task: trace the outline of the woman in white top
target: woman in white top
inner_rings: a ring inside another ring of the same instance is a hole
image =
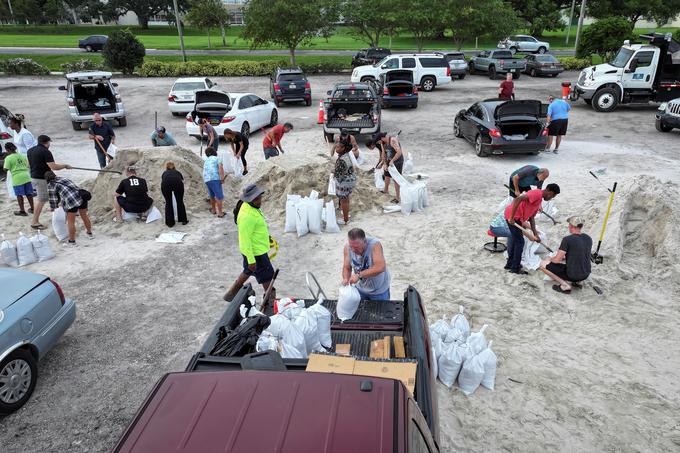
[[[9,126],[14,131],[13,142],[16,146],[18,152],[24,155],[27,155],[27,150],[39,144],[32,133],[23,126],[24,119],[23,115],[15,115],[9,119]]]

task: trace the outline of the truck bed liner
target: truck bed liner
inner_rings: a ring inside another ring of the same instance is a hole
[[[333,319],[332,329],[355,328],[357,324],[371,324],[383,329],[385,325],[393,325],[401,330],[404,322],[403,309],[403,301],[387,301],[383,302],[373,301],[361,301],[357,310],[352,318],[343,322],[338,319],[336,314],[337,300],[324,300],[323,305],[331,312]],[[304,300],[307,307],[314,304],[315,300]]]
[[[373,119],[369,117],[366,117],[353,121],[337,118],[333,118],[328,121],[327,127],[336,128],[349,128],[347,129],[356,128],[369,128],[374,126]]]
[[[372,341],[382,339],[386,336],[394,337],[395,336],[402,336],[401,332],[387,331],[350,331],[334,330],[332,332],[333,348],[334,352],[337,344],[351,344],[350,354],[355,357],[368,357],[370,354],[370,345]]]

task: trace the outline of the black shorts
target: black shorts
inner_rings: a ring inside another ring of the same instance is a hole
[[[392,163],[399,172],[402,175],[402,171],[404,162],[404,160],[402,156],[399,160],[392,162]],[[385,178],[391,178],[391,176],[389,172],[385,172],[383,180]]]
[[[551,121],[548,127],[548,134],[551,136],[561,136],[566,135],[567,131],[568,123],[568,119],[559,119]]]
[[[567,269],[566,264],[562,263],[553,263],[551,262],[547,264],[546,269],[560,278],[567,281],[574,282],[579,282],[588,278],[574,278],[570,277],[567,273]]]
[[[88,202],[87,200],[83,200],[82,204],[79,206],[78,207],[66,210],[66,212],[72,213],[76,213],[80,210],[87,210],[88,208]]]
[[[256,265],[256,269],[253,273],[248,267],[248,263],[247,258],[243,254],[243,273],[249,276],[255,276],[257,282],[260,284],[266,283],[272,280],[274,274],[274,270],[269,259],[268,253],[255,257]]]
[[[144,205],[129,202],[125,196],[118,196],[117,199],[118,203],[122,209],[128,213],[139,214],[144,213],[150,209],[154,201],[151,199]]]

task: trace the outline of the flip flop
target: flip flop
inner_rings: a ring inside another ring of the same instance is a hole
[[[37,230],[43,230],[47,228],[45,226],[41,224],[36,224],[38,225],[31,225],[31,228]]]
[[[218,218],[222,218],[225,217],[226,213],[221,213],[223,214],[217,215]]]
[[[566,294],[570,294],[571,292],[571,290],[563,290],[560,285],[554,285],[553,284],[552,289],[560,293]]]

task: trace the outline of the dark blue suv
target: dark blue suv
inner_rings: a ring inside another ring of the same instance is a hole
[[[282,102],[304,102],[307,106],[311,106],[311,89],[310,84],[303,72],[299,67],[283,68],[278,67],[270,77],[270,95],[278,108]]]

